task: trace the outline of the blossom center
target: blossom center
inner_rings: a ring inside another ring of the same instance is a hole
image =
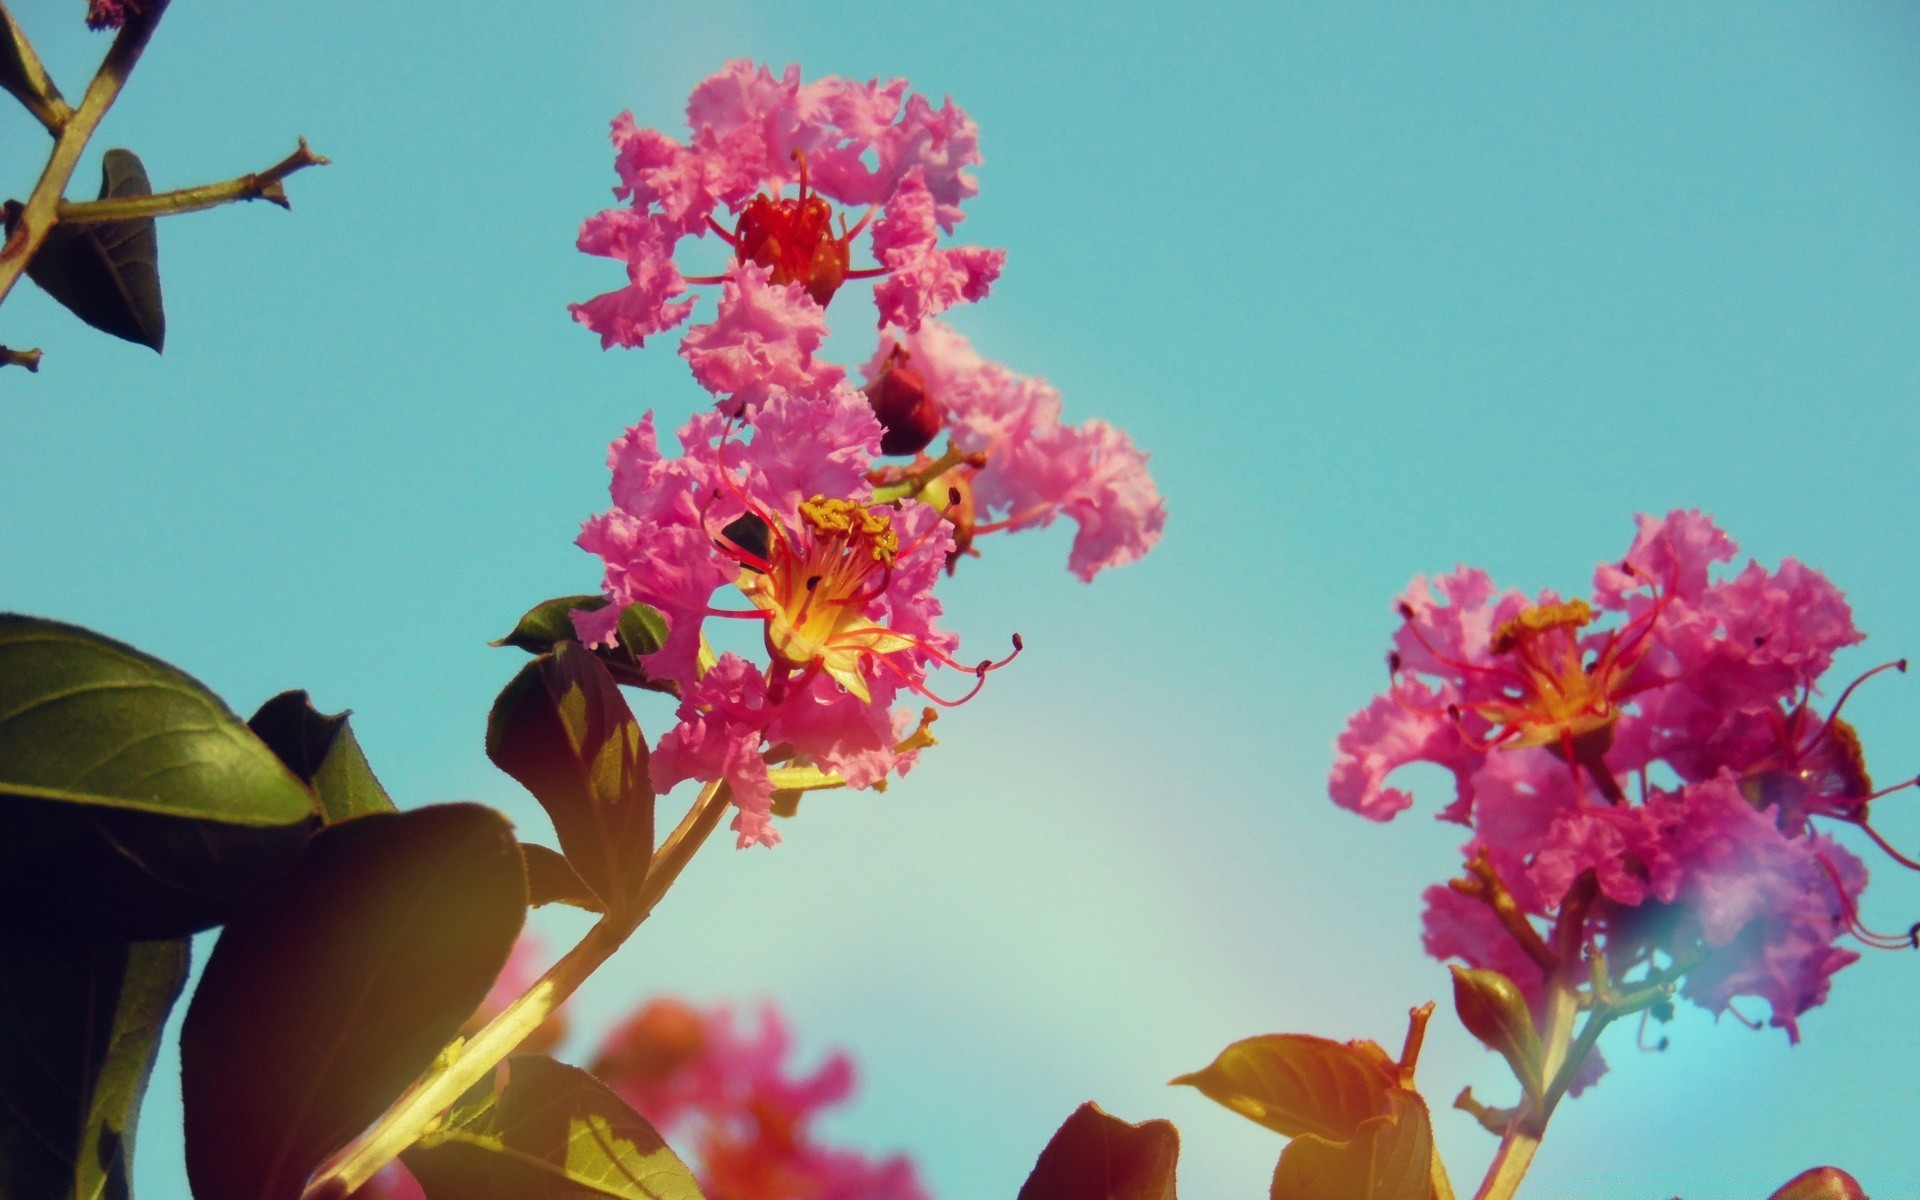
[[[1605,736],[1619,717],[1618,701],[1624,692],[1626,679],[1642,654],[1644,640],[1623,641],[1618,634],[1610,636],[1590,663],[1586,661],[1578,632],[1595,619],[1592,608],[1582,600],[1530,607],[1496,628],[1489,649],[1506,658],[1510,695],[1473,705],[1474,709],[1501,728],[1495,740],[1509,749],[1553,744],[1569,749],[1580,741]]]
[[[867,690],[859,668],[862,655],[904,648],[909,642],[865,617],[865,607],[885,590],[900,544],[888,515],[847,500],[816,496],[800,505],[798,537],[771,536],[763,562],[747,562],[737,586],[766,617],[766,643],[771,657],[789,670],[823,669],[852,691],[864,697]]]

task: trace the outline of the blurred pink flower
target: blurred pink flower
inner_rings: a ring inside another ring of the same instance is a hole
[[[603,346],[636,346],[687,319],[692,301],[680,300],[689,282],[730,282],[742,303],[765,304],[749,293],[795,285],[797,298],[779,305],[815,311],[795,319],[813,326],[845,280],[883,277],[877,296],[883,318],[911,327],[923,317],[983,296],[1005,260],[1001,251],[936,248],[937,231],[951,232],[962,216],[960,205],[978,191],[971,169],[980,162],[975,125],[951,100],[936,109],[901,80],[862,83],[831,76],[804,84],[796,65],[776,79],[766,67],[735,59],[695,88],[687,108],[689,136],[684,144],[623,114],[613,122],[618,196],[628,204],[587,219],[578,240],[583,251],[624,261],[628,286],[571,307],[576,318],[601,335]],[[724,276],[695,281],[682,275],[672,259],[682,239],[712,232],[731,246],[733,262]],[[871,223],[875,267],[853,267],[852,247]],[[731,229],[714,217],[722,206],[733,219]],[[844,210],[865,209],[851,225]]]
[[[911,1161],[900,1155],[877,1161],[859,1153],[822,1144],[813,1126],[819,1115],[850,1100],[856,1084],[853,1063],[844,1053],[832,1054],[810,1073],[797,1073],[787,1064],[794,1050],[791,1032],[778,1011],[769,1005],[760,1010],[757,1030],[739,1022],[726,1004],[702,1010],[670,998],[650,1002],[609,1034],[592,1069],[668,1137],[691,1147],[703,1193],[711,1200],[927,1200]]]
[[[89,28],[95,30],[118,29],[130,18],[142,14],[146,7],[146,0],[89,0],[86,23]]]

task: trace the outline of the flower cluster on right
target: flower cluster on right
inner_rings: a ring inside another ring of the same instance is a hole
[[[1411,806],[1412,797],[1387,781],[1401,765],[1435,763],[1453,774],[1456,794],[1439,816],[1470,828],[1465,877],[1427,890],[1423,942],[1432,955],[1507,974],[1537,1007],[1557,958],[1549,926],[1575,904],[1584,914],[1577,945],[1596,978],[1627,985],[1635,978],[1677,983],[1680,997],[1757,1026],[1762,1014],[1741,1012],[1749,998],[1766,1002],[1765,1020],[1798,1040],[1800,1016],[1825,1001],[1833,974],[1860,956],[1845,940],[1886,948],[1911,947],[1914,938],[1872,933],[1859,915],[1867,868],[1828,832],[1835,825],[1857,826],[1897,861],[1914,868],[1870,826],[1871,802],[1914,781],[1875,791],[1856,732],[1839,710],[1864,678],[1906,665],[1890,662],[1847,684],[1829,708],[1814,703],[1837,651],[1863,641],[1843,594],[1819,572],[1792,560],[1725,573],[1738,547],[1699,511],[1675,511],[1661,520],[1643,516],[1626,558],[1596,568],[1591,601],[1497,591],[1486,572],[1464,568],[1430,582],[1417,578],[1399,600],[1389,690],[1353,716],[1340,738],[1329,790],[1336,803],[1380,822]],[[1590,1082],[1600,1069],[1596,1055],[1579,1082]]]

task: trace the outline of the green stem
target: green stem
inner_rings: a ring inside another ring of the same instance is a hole
[[[556,1011],[627,939],[646,918],[723,817],[731,794],[722,781],[707,785],[679,825],[654,854],[645,880],[629,911],[607,914],[558,962],[527,991],[408,1090],[378,1122],[332,1157],[303,1191],[303,1200],[338,1200],[352,1194],[421,1137],[434,1120],[491,1071]]]
[[[5,299],[57,222],[58,207],[84,148],[121,91],[166,8],[169,0],[150,0],[144,9],[126,20],[89,85],[81,103],[62,124],[47,164],[0,251],[0,303]]]
[[[0,2],[0,59],[11,59],[12,70],[0,69],[0,83],[57,139],[74,112],[49,76],[36,51],[4,4]]]
[[[148,195],[81,202],[62,202],[56,210],[59,224],[79,225],[164,216],[203,210],[227,203],[263,199],[284,208],[291,207],[281,180],[304,167],[327,164],[330,160],[312,152],[303,137],[294,153],[261,173],[251,173],[232,180]]]
[[[904,499],[914,495],[928,484],[956,466],[982,458],[978,455],[962,452],[950,442],[946,451],[938,458],[896,481],[875,486],[873,490],[873,503],[882,504]]]

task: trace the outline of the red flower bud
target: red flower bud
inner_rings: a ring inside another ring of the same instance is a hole
[[[884,431],[880,446],[883,455],[905,455],[918,453],[932,442],[944,424],[945,415],[942,406],[929,394],[922,374],[908,363],[909,355],[896,344],[892,347],[880,372],[863,390]]]

